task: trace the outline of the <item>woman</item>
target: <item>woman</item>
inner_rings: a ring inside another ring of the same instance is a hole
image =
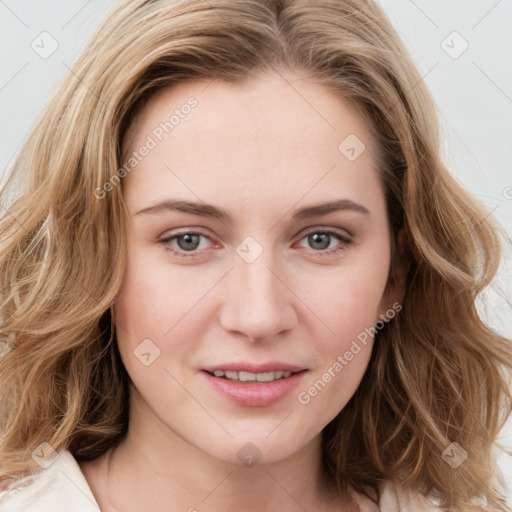
[[[166,510],[384,510],[507,510],[493,458],[494,441],[510,410],[510,343],[485,326],[474,307],[477,295],[490,281],[500,263],[498,229],[486,212],[450,176],[440,159],[435,111],[431,99],[401,42],[379,8],[370,1],[185,0],[173,2],[139,0],[122,3],[107,19],[49,103],[23,149],[1,197],[5,200],[18,190],[1,222],[2,336],[6,352],[0,363],[2,427],[0,466],[5,488],[0,510]]]

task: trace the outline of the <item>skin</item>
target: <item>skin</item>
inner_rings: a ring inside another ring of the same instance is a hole
[[[370,358],[372,340],[307,404],[299,403],[298,392],[306,390],[350,348],[352,342],[365,328],[372,327],[403,295],[403,281],[388,282],[391,242],[383,187],[375,170],[373,141],[361,117],[344,99],[302,74],[292,71],[281,74],[259,74],[240,86],[214,80],[187,83],[158,92],[146,106],[130,131],[130,152],[140,148],[155,128],[193,95],[199,103],[123,180],[123,195],[127,206],[128,266],[122,288],[114,308],[118,342],[123,361],[132,380],[128,434],[117,448],[81,467],[102,510],[254,511],[345,510],[321,477],[320,438],[323,427],[341,411],[359,385]],[[236,405],[212,389],[200,373],[205,366],[230,361],[282,361],[308,369],[297,389],[267,408]],[[230,211],[233,219],[229,222],[171,210],[141,214],[136,212],[168,197],[212,204]],[[367,215],[350,209],[301,220],[292,220],[293,212],[302,207],[343,197],[366,207]],[[187,230],[204,234],[192,258],[166,251],[166,246],[186,254],[184,238],[162,243],[157,240]],[[355,134],[367,147],[355,161],[349,161],[337,146],[350,134]],[[133,354],[143,339],[151,339],[161,354],[147,367]],[[264,251],[250,264],[235,251],[247,236],[253,237]],[[262,458],[251,468],[242,464],[236,453],[249,442],[256,446]],[[328,236],[323,239],[331,252],[307,236],[328,227],[353,240],[350,244]]]

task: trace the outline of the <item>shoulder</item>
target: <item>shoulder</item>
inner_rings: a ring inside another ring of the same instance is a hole
[[[434,503],[418,491],[404,486],[398,480],[394,479],[392,480],[386,480],[381,487],[381,491],[380,508],[381,512],[394,512],[398,510],[401,512],[439,512],[440,510]]]
[[[18,512],[22,510],[26,512],[68,512],[72,506],[73,512],[98,512],[100,509],[84,476],[76,460],[69,451],[61,451],[51,465],[29,478],[23,485],[17,484],[11,484],[9,488],[0,492],[0,511],[5,512]]]
[[[352,492],[360,511],[361,512],[439,512],[439,510],[435,505],[419,492],[403,486],[398,480],[385,480],[380,488],[380,500],[378,505],[363,495]]]

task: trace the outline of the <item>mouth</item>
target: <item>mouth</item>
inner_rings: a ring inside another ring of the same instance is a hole
[[[299,384],[308,369],[302,368],[281,363],[271,363],[260,365],[245,363],[229,363],[222,366],[210,367],[201,371],[210,387],[226,399],[239,406],[250,407],[266,407],[278,402],[290,394]]]
[[[260,382],[265,383],[287,378],[294,374],[308,371],[304,369],[305,370],[293,371],[278,370],[276,371],[264,372],[256,373],[245,371],[220,370],[210,371],[205,370],[208,374],[214,377],[240,382]]]

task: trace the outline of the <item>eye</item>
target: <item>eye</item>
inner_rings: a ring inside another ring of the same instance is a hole
[[[350,244],[352,243],[352,239],[340,232],[329,229],[317,229],[306,234],[301,240],[301,241],[305,240],[308,245],[317,252],[329,254],[343,250]],[[333,243],[337,241],[339,241],[337,245]]]
[[[208,241],[212,241],[210,237],[200,232],[194,231],[185,231],[173,235],[158,239],[158,243],[162,244],[165,249],[180,257],[191,257],[196,256],[202,251],[208,249]],[[336,253],[344,249],[354,241],[347,234],[330,229],[317,229],[307,233],[302,237],[301,242],[305,241],[314,252],[325,254]]]
[[[201,243],[202,239],[211,240],[210,238],[202,233],[193,231],[188,231],[176,234],[160,239],[159,242],[168,250],[180,256],[188,257],[189,256],[194,256],[201,250],[207,248]]]

